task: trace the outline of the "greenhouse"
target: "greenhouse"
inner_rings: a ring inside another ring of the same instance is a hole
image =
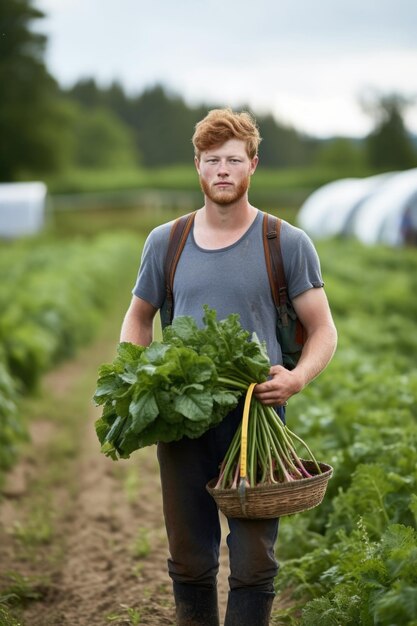
[[[38,233],[43,228],[45,220],[47,189],[46,185],[41,182],[23,182],[19,183],[4,183],[0,184],[0,238],[14,238]]]
[[[401,172],[389,173],[360,179],[354,178],[338,180],[325,185],[309,196],[299,211],[298,224],[313,238],[322,238],[334,236],[353,236],[367,244],[383,243],[389,245],[417,245],[417,168]]]

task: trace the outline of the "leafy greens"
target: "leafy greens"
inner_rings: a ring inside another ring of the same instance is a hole
[[[103,406],[102,416],[96,421],[96,430],[103,453],[115,460],[129,457],[134,450],[156,443],[174,441],[184,437],[197,438],[210,428],[216,425],[237,405],[239,398],[246,390],[249,383],[266,381],[270,367],[270,363],[263,343],[241,327],[238,315],[233,314],[218,322],[215,310],[204,307],[203,328],[199,328],[193,318],[186,316],[177,317],[164,331],[163,342],[152,342],[148,348],[125,342],[119,344],[115,361],[101,367],[94,399],[97,404]],[[238,385],[230,385],[229,380],[241,380]]]

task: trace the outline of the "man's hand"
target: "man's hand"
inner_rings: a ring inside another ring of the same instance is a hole
[[[299,361],[296,367],[290,371],[280,365],[271,366],[270,373],[271,379],[256,386],[254,392],[257,399],[266,405],[284,405],[291,396],[299,392],[324,369],[332,357],[337,343],[337,334],[325,294],[322,288],[308,290],[295,298],[293,304],[297,314],[302,323],[307,334],[307,340],[305,344]]]
[[[264,404],[273,406],[278,405],[284,405],[291,396],[302,390],[305,385],[299,372],[295,370],[290,371],[280,365],[273,365],[269,373],[271,377],[268,381],[258,384],[254,389],[254,393],[257,399]]]

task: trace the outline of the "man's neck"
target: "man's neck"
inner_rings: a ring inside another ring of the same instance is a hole
[[[240,202],[229,205],[219,205],[208,202],[197,212],[194,225],[194,237],[196,242],[200,247],[213,250],[225,247],[233,244],[240,239],[249,228],[255,219],[258,213],[257,209],[248,203],[244,204]]]
[[[245,227],[251,223],[259,211],[249,203],[247,196],[234,203],[226,205],[220,205],[212,201],[206,197],[204,207],[199,211],[201,223],[204,223],[206,227],[214,229],[229,230],[237,230]]]

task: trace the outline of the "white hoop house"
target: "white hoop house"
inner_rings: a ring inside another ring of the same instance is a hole
[[[366,244],[385,243],[391,245],[401,245],[407,236],[405,228],[417,234],[417,168],[403,172],[384,174],[361,179],[357,178],[343,179],[325,185],[317,190],[305,201],[298,214],[298,223],[313,239],[341,235],[353,235]]]
[[[405,234],[404,230],[406,217],[409,222],[408,228],[412,227],[417,234],[417,168],[395,174],[385,184],[379,188],[368,198],[362,202],[355,216],[352,226],[352,233],[363,242],[368,244],[383,243],[391,245],[403,245]]]
[[[41,182],[24,182],[20,183],[8,183],[0,184],[0,237],[5,238],[14,238],[22,236],[35,234],[40,231],[43,227],[45,219],[47,188],[45,184]]]

